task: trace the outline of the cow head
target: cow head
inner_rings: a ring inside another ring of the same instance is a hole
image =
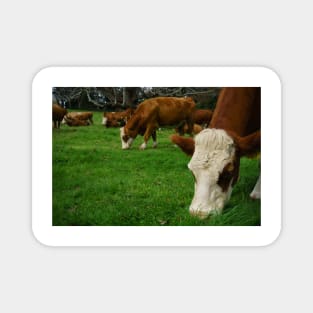
[[[128,110],[121,112],[110,112],[104,113],[102,121],[102,124],[107,127],[119,127],[124,126],[134,110],[132,109],[128,109]]]
[[[259,131],[248,136],[242,138],[221,129],[205,129],[195,137],[195,151],[188,165],[194,176],[195,180],[195,193],[190,208],[190,213],[199,217],[204,218],[213,213],[220,213],[230,197],[232,189],[238,178],[240,157],[244,155],[249,155],[257,151],[260,147],[260,133]]]
[[[115,112],[107,112],[103,114],[102,125],[103,125],[107,127],[116,127],[120,126],[116,117],[115,116]]]
[[[120,128],[120,136],[122,144],[122,149],[129,149],[131,147],[132,143],[136,136],[134,134],[133,136],[135,137],[131,137],[132,134],[125,126]]]

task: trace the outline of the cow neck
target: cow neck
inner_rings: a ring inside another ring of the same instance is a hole
[[[209,128],[223,129],[234,133],[240,136],[245,136],[259,129],[260,129],[260,87],[243,87],[229,87],[223,89],[220,94],[216,107],[214,111]],[[247,94],[247,88],[249,92]]]

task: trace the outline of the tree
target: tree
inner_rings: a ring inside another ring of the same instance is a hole
[[[124,87],[123,90],[123,101],[122,106],[125,107],[134,107],[137,97],[137,90],[141,88],[135,87]]]
[[[96,109],[106,111],[114,111],[123,110],[129,107],[136,107],[140,103],[146,99],[159,96],[171,96],[180,97],[189,96],[193,98],[198,108],[207,108],[214,109],[220,89],[219,87],[53,87],[53,95],[61,105],[71,109],[87,109],[92,110]]]

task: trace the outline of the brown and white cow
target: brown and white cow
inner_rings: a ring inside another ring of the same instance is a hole
[[[192,116],[195,109],[195,104],[191,97],[180,98],[176,97],[156,97],[143,101],[136,110],[124,127],[120,128],[120,135],[122,143],[122,149],[129,149],[131,146],[133,141],[137,136],[139,134],[144,136],[144,143],[139,147],[144,150],[151,135],[154,142],[152,147],[157,147],[156,136],[156,129],[162,126],[173,126],[181,123],[187,122],[188,126],[188,133],[192,135],[193,123]]]
[[[228,88],[223,88],[219,95],[216,107],[209,128],[202,131],[195,137],[195,141],[190,138],[185,139],[176,135],[172,136],[172,141],[181,147],[183,151],[192,156],[188,166],[195,178],[195,193],[190,208],[191,214],[204,218],[213,213],[221,213],[224,206],[230,197],[233,186],[237,182],[239,175],[240,157],[245,156],[251,156],[260,152],[261,136],[260,130],[261,90],[259,87],[230,87]],[[260,198],[260,177],[254,190],[250,195],[252,198]]]
[[[129,108],[124,111],[120,112],[104,112],[103,114],[102,125],[106,126],[107,127],[117,127],[124,126],[134,112],[136,110],[132,108]]]
[[[67,125],[72,127],[73,126],[89,126],[90,124],[89,120],[79,119],[77,117],[73,118],[69,117],[66,115],[64,116],[64,120]]]
[[[87,121],[89,125],[90,124],[93,124],[93,113],[91,112],[70,112],[66,114],[67,119],[77,119],[81,121]],[[66,124],[67,123],[65,119],[65,117],[62,122],[62,124]]]

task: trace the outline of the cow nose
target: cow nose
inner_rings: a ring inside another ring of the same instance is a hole
[[[192,216],[196,216],[201,219],[203,219],[208,218],[208,217],[213,215],[217,215],[221,213],[221,208],[209,205],[210,206],[205,206],[200,204],[200,205],[193,206],[193,205],[190,206],[189,211]]]
[[[193,216],[195,216],[201,219],[203,219],[207,218],[209,214],[206,212],[198,210],[190,210],[190,214]]]

